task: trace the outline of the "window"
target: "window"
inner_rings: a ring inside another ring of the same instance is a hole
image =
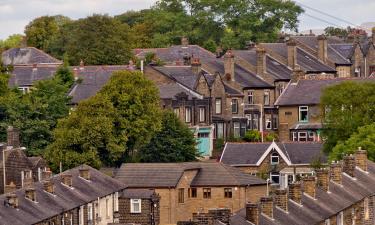
[[[209,133],[205,132],[203,133],[198,133],[198,138],[209,138]]]
[[[265,91],[264,94],[264,105],[270,105],[270,91]]]
[[[118,212],[119,211],[118,206],[119,206],[118,203],[119,203],[118,200],[119,196],[118,192],[115,192],[114,197],[114,212]]]
[[[224,198],[232,198],[232,188],[224,188]]]
[[[106,217],[109,218],[110,214],[109,200],[110,199],[106,198]]]
[[[275,117],[272,118],[272,125],[273,129],[277,129],[278,127],[278,119],[274,114]]]
[[[272,184],[276,184],[275,185],[279,184],[280,180],[280,176],[278,172],[271,172],[270,175],[270,177]]]
[[[365,220],[369,220],[369,200],[370,199],[366,198],[364,200],[364,218]]]
[[[330,219],[326,219],[325,221],[325,225],[330,225]]]
[[[195,188],[189,188],[188,193],[188,197],[191,198],[197,198],[197,189]]]
[[[279,84],[278,88],[279,94],[280,96],[282,94],[285,88],[285,85],[283,84]]]
[[[184,203],[184,188],[180,188],[179,190],[178,188],[178,202],[180,203]]]
[[[203,198],[208,199],[212,198],[211,197],[211,188],[203,188]]]
[[[253,114],[252,127],[253,130],[258,130],[259,128],[259,114]]]
[[[233,136],[236,137],[240,137],[240,122],[233,122]]]
[[[271,165],[275,165],[279,164],[279,154],[275,152],[271,154]]]
[[[308,122],[308,106],[300,106],[299,109],[299,121],[302,122]]]
[[[186,123],[190,123],[191,121],[191,108],[190,107],[186,107],[185,110],[185,121]]]
[[[266,129],[269,130],[273,129],[272,128],[272,126],[271,121],[268,117],[265,122],[266,123],[265,126],[266,124]]]
[[[199,122],[205,122],[206,118],[205,120],[205,107],[200,107],[199,110]]]
[[[179,117],[180,113],[180,109],[178,108],[174,108],[173,110],[176,116]]]
[[[298,132],[298,141],[301,142],[306,142],[307,140],[307,132]]]
[[[232,112],[233,114],[237,114],[238,112],[238,99],[233,99],[231,100]]]
[[[224,124],[222,123],[217,123],[216,126],[216,138],[221,139],[225,138],[224,137]]]
[[[79,210],[79,225],[84,225],[84,208],[82,205]]]
[[[130,207],[131,213],[141,213],[141,199],[131,199],[131,205]]]
[[[92,221],[93,219],[93,208],[92,203],[91,203],[87,205],[87,217],[88,221]]]
[[[215,113],[217,114],[221,114],[222,110],[222,103],[221,98],[216,98],[215,101]]]
[[[255,91],[252,90],[248,91],[248,104],[254,104],[254,92]]]
[[[339,212],[341,213],[337,214],[336,219],[337,225],[343,225],[343,212]]]

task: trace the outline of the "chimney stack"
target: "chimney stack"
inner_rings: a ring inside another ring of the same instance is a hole
[[[19,204],[18,202],[18,198],[16,194],[12,193],[6,196],[6,201],[8,202],[6,202],[10,207],[14,208],[18,208]]]
[[[343,162],[343,172],[347,174],[352,177],[354,177],[355,164],[355,160],[356,161],[354,156],[352,155],[346,155],[345,157],[344,155]]]
[[[329,171],[326,169],[319,169],[314,172],[316,172],[317,182],[317,186],[321,188],[325,191],[328,191],[329,189]]]
[[[54,194],[54,185],[52,181],[50,180],[48,180],[44,182],[43,185],[45,191],[51,194]]]
[[[297,50],[296,43],[293,39],[289,39],[286,44],[287,44],[287,58],[288,66],[293,69],[294,69],[297,64]]]
[[[224,58],[224,70],[225,76],[228,82],[229,81],[235,81],[234,74],[235,73],[234,66],[235,68],[234,60],[234,56],[232,52],[232,50],[229,50],[225,53]]]
[[[70,174],[62,174],[61,177],[62,183],[67,186],[70,187],[72,187],[72,175]]]
[[[35,201],[36,203],[36,192],[34,188],[27,188],[25,191],[25,197],[32,201]]]
[[[32,171],[30,170],[26,170],[28,171],[24,171],[23,176],[21,176],[22,182],[22,187],[31,187],[34,182],[33,177]]]
[[[366,150],[362,150],[360,146],[356,152],[355,151],[354,157],[355,155],[355,160],[356,166],[363,170],[363,171],[367,171],[367,152]]]
[[[246,220],[254,224],[254,225],[258,225],[259,223],[259,208],[257,204],[249,203],[247,203],[246,206]]]
[[[288,210],[288,199],[287,190],[278,189],[276,190],[275,191],[275,202],[276,206],[277,206],[287,212]]]
[[[83,178],[87,180],[90,180],[91,176],[90,177],[90,172],[88,168],[80,168],[79,171],[79,175],[82,179]]]
[[[5,185],[5,188],[4,193],[11,193],[17,190],[15,183],[12,181],[11,180],[10,184]]]
[[[187,37],[182,37],[181,40],[181,45],[185,47],[187,47],[189,45],[189,41]]]
[[[199,58],[193,58],[191,65],[192,72],[196,75],[198,75],[201,71],[202,70],[201,67],[201,63]]]
[[[42,171],[42,176],[41,180],[46,180],[52,177],[52,170],[51,172],[50,168],[47,167],[46,170]]]
[[[335,182],[336,183],[341,185],[342,183],[342,167],[341,163],[335,162],[337,163],[332,163],[330,166],[330,177],[331,181]]]
[[[12,127],[14,126],[9,126],[7,130],[7,144],[8,146],[12,146],[14,148],[18,148],[20,147],[19,130],[19,129]]]
[[[316,193],[316,178],[314,176],[311,176],[303,178],[303,189],[304,193],[308,194],[311,197],[315,199]]]
[[[295,202],[299,204],[301,204],[301,183],[291,183],[293,184],[289,184],[288,191],[289,198]]]
[[[262,197],[260,200],[261,208],[261,212],[271,218],[273,218],[273,198],[271,197]]]
[[[305,74],[303,70],[302,70],[297,64],[293,70],[291,80],[292,83],[296,83],[300,80],[305,78]]]
[[[324,62],[325,64],[327,61],[327,40],[326,36],[322,34],[317,37],[318,43],[318,59]]]
[[[256,50],[256,60],[257,58],[256,64],[256,68],[257,74],[263,77],[266,72],[266,51],[265,49],[261,47],[257,47]]]

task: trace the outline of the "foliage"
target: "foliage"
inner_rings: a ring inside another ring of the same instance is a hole
[[[24,37],[23,35],[19,34],[15,34],[8,37],[8,38],[4,40],[0,40],[0,53],[2,50],[6,50],[12,48],[21,47]]]
[[[74,81],[74,77],[73,73],[70,68],[66,65],[61,65],[57,70],[55,75],[58,80],[59,78],[61,82],[68,87],[71,87],[73,85]]]
[[[257,130],[250,130],[246,132],[244,137],[242,138],[247,142],[257,142],[261,141],[261,133]]]
[[[351,30],[350,26],[345,29],[336,27],[329,26],[331,27],[327,27],[324,29],[325,35],[330,36],[332,36],[343,37],[343,38],[347,37]]]
[[[267,142],[278,141],[278,137],[277,133],[271,132],[269,133],[267,133],[264,138],[265,141]]]
[[[375,123],[371,123],[371,124],[360,127],[359,127],[357,132],[353,133],[350,137],[350,138],[345,141],[340,142],[334,147],[330,156],[331,161],[332,160],[340,160],[346,154],[352,154],[360,147],[363,149],[367,150],[368,154],[368,158],[372,161],[375,161]]]
[[[150,141],[156,131],[160,130],[161,124],[161,115],[159,105],[158,89],[140,72],[118,71],[113,74],[105,86],[92,98],[79,104],[77,108],[65,119],[60,120],[57,127],[54,132],[54,142],[48,146],[46,156],[50,161],[52,168],[57,169],[60,161],[65,169],[73,167],[78,164],[82,163],[86,163],[97,168],[103,165],[110,166],[116,166],[129,159],[131,155]]]
[[[199,153],[196,147],[196,141],[194,135],[188,127],[183,123],[179,120],[173,112],[165,111],[163,114],[162,122],[162,126],[161,130],[157,132],[151,140],[149,144],[142,148],[139,152],[139,157],[140,161],[145,162],[180,162],[195,161],[198,156],[199,158]]]
[[[316,171],[316,169],[320,169],[324,167],[323,162],[322,164],[323,158],[322,160],[322,156],[321,154],[313,158],[310,164],[311,168],[315,169]]]
[[[220,153],[223,149],[225,145],[224,139],[222,138],[217,138],[215,144],[215,151],[220,151]]]
[[[325,141],[324,148],[327,153],[330,153],[335,146],[340,142],[343,142],[350,138],[351,135],[356,132],[359,127],[375,122],[375,107],[373,103],[375,102],[375,82],[354,82],[348,81],[329,87],[325,89],[321,98],[321,111],[324,112],[322,137]]]

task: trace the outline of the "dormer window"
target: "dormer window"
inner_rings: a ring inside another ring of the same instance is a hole
[[[271,154],[271,165],[278,165],[279,163],[279,154],[275,152]]]
[[[308,106],[300,106],[299,109],[299,121],[302,122],[308,122]]]

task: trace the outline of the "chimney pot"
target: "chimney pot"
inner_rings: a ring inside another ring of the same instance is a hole
[[[297,64],[297,46],[296,48],[297,43],[292,39],[290,39],[286,42],[287,46],[287,56],[288,60],[287,61],[290,68],[294,69]]]
[[[36,201],[36,192],[34,188],[27,188],[25,191],[25,197],[29,199],[29,200]]]
[[[7,202],[9,205],[10,206],[13,208],[18,208],[19,204],[18,202],[18,198],[16,194],[12,193],[10,194],[9,194],[6,196]]]
[[[329,171],[326,169],[319,169],[314,172],[316,172],[317,182],[317,186],[322,188],[324,191],[328,191],[329,189]]]
[[[363,170],[363,171],[367,171],[367,152],[366,150],[362,150],[360,146],[357,151],[355,153],[355,160],[356,166]]]
[[[70,187],[72,187],[72,175],[70,174],[62,174],[61,177],[62,183],[67,186]]]
[[[193,60],[191,64],[191,68],[193,73],[196,75],[198,75],[201,71],[201,63],[199,58],[193,58]]]
[[[47,166],[46,170],[42,171],[42,180],[46,180],[52,177],[52,172]]]
[[[249,203],[247,203],[246,206],[246,220],[254,224],[254,225],[258,225],[259,223],[259,208],[257,204]]]
[[[290,199],[299,204],[301,204],[301,183],[291,183],[293,184],[289,184],[288,189],[288,196],[289,194]]]
[[[316,193],[316,178],[314,176],[311,176],[303,178],[303,189],[304,193],[308,194],[311,197],[315,199]]]
[[[275,202],[276,206],[280,207],[282,209],[287,212],[288,210],[288,199],[287,190],[283,189],[278,189],[276,190],[275,191]]]
[[[344,155],[343,162],[343,172],[344,172],[349,175],[349,176],[354,177],[354,172],[356,164],[356,161],[354,156],[352,155],[346,155],[345,157]]]
[[[334,182],[338,184],[342,184],[342,164],[337,162],[333,162],[330,166],[330,179]]]
[[[79,176],[82,178],[87,179],[85,180],[90,180],[91,176],[90,177],[90,172],[88,168],[82,168],[80,169],[79,170]]]
[[[14,126],[9,126],[7,130],[7,144],[8,146],[12,146],[14,148],[18,148],[20,147],[19,130],[19,129],[12,127]]]
[[[52,181],[50,180],[48,180],[43,183],[44,189],[45,191],[49,193],[54,194],[54,185]]]
[[[261,207],[261,212],[271,218],[273,218],[273,198],[271,197],[263,197],[260,199]]]
[[[181,40],[181,45],[185,47],[187,47],[189,45],[189,41],[187,37],[182,37]]]
[[[81,58],[80,65],[80,70],[83,70],[84,68],[84,62]]]

